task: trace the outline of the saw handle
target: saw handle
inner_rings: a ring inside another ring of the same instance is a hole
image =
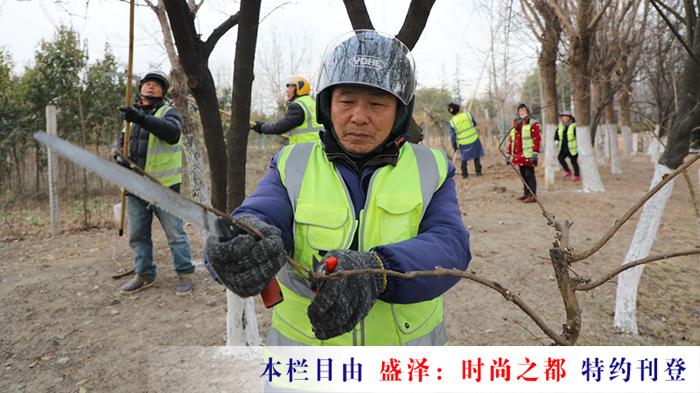
[[[216,221],[216,223],[221,235],[218,240],[221,242],[228,241],[234,237],[234,226],[237,226],[258,240],[261,238],[260,233],[252,233],[245,226],[237,225],[237,222],[228,216],[219,216]],[[277,279],[273,277],[273,278],[262,291],[260,295],[261,295],[263,303],[266,308],[271,308],[283,301],[283,296]]]

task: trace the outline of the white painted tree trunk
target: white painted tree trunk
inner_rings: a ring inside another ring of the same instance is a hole
[[[656,164],[662,153],[663,149],[663,147],[657,138],[653,138],[650,144],[649,145],[648,154],[650,155],[650,159],[652,163]]]
[[[554,141],[554,136],[558,126],[554,124],[545,124],[544,129],[544,148],[545,152],[544,167],[545,172],[544,176],[545,184],[545,190],[550,191],[554,190],[555,179],[555,175],[558,167],[556,143]]]
[[[605,165],[607,162],[608,155],[606,151],[608,143],[607,140],[607,129],[605,124],[598,126],[596,134],[594,147],[595,155],[597,161],[597,165]]]
[[[623,151],[625,156],[629,156],[632,154],[633,150],[633,141],[631,128],[628,126],[622,126],[621,128],[621,132],[623,140]]]
[[[672,180],[650,199],[645,204],[623,264],[647,257],[654,242],[663,214],[664,210],[673,188]],[[614,320],[614,326],[622,332],[638,335],[636,315],[637,289],[645,265],[640,265],[619,274],[618,279]],[[654,187],[664,176],[673,170],[663,165],[657,164],[650,188]]]
[[[639,144],[640,134],[638,133],[634,133],[632,136],[632,155],[637,155],[639,151]]]
[[[619,154],[618,141],[617,124],[607,124],[607,132],[609,144],[610,168],[611,174],[615,175],[619,175],[623,173],[620,161]]]
[[[585,192],[604,192],[605,190],[599,174],[591,140],[590,127],[586,126],[577,127],[577,148],[579,155],[579,161],[582,177],[582,190]]]
[[[207,182],[205,176],[204,161],[202,151],[197,143],[194,133],[183,133],[183,153],[187,164],[186,169],[187,171],[186,175],[190,186],[190,190],[193,199],[205,205],[209,205],[210,201]],[[204,230],[199,228],[199,238],[204,245],[209,234]]]
[[[260,345],[260,340],[258,330],[253,297],[241,298],[232,292],[227,290],[227,313],[226,346],[256,346]]]

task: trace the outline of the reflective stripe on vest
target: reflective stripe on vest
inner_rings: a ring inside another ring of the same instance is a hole
[[[523,125],[521,129],[522,151],[524,158],[529,158],[533,156],[533,140],[531,136],[531,123],[529,120],[528,123]],[[511,146],[511,152],[515,153],[514,146],[516,131],[513,127],[510,132]]]
[[[468,145],[474,143],[478,138],[478,134],[470,115],[465,112],[460,112],[452,118],[450,122],[452,127],[455,131],[456,135],[456,140],[459,145]]]
[[[575,126],[575,122],[571,122],[567,128],[567,144],[570,155],[577,155],[577,143],[576,138],[574,132]],[[562,140],[563,142],[563,126],[560,122],[557,130],[558,136],[560,149],[560,152],[563,146]]]
[[[278,170],[294,210],[294,258],[308,269],[312,268],[312,257],[320,258],[321,251],[349,248],[358,230],[358,249],[364,252],[378,245],[389,244],[415,237],[424,213],[434,193],[443,183],[447,174],[447,159],[444,153],[421,146],[406,143],[402,146],[396,166],[387,165],[376,170],[371,177],[365,206],[357,215],[339,171],[328,160],[321,143],[307,143],[284,147],[278,158]],[[285,300],[273,309],[270,341],[308,345],[442,345],[446,343],[444,331],[442,297],[414,304],[391,304],[378,300],[365,318],[352,331],[330,340],[320,341],[315,338],[306,311],[314,295],[307,282],[287,263],[278,274]],[[275,333],[284,337],[275,339]]]
[[[316,108],[314,100],[308,95],[297,97],[293,102],[299,104],[304,113],[304,120],[301,124],[289,131],[289,145],[301,143],[321,141],[318,134],[323,128],[323,126],[316,122]]]
[[[149,135],[146,158],[146,163],[143,170],[157,179],[163,185],[167,187],[177,184],[182,183],[182,138],[180,138],[176,144],[169,144],[149,132]],[[167,105],[163,105],[155,112],[154,116],[160,118],[164,116],[171,107]]]

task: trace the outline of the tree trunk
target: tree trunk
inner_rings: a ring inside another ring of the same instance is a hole
[[[610,160],[610,170],[612,175],[619,175],[623,173],[619,158],[619,154],[617,130],[614,111],[614,102],[612,90],[612,84],[609,78],[603,81],[603,96],[611,98],[610,102],[605,106],[604,112],[605,120],[605,128],[607,136],[607,150]]]
[[[211,49],[207,43],[201,41],[194,25],[193,16],[186,2],[182,1],[165,1],[165,6],[182,67],[187,76],[189,87],[198,105],[209,162],[212,189],[211,198],[212,205],[219,210],[226,211],[227,168],[226,147],[214,81],[208,66],[208,59]]]
[[[249,130],[251,93],[254,74],[255,49],[257,40],[260,0],[245,0],[241,2],[240,17],[234,63],[233,87],[231,117],[231,123],[227,134],[228,168],[228,177],[227,204],[230,209],[234,209],[240,205],[245,197],[246,161],[246,154]]]
[[[159,0],[158,5],[152,8],[157,16],[164,39],[165,46],[171,65],[171,72],[172,86],[170,90],[170,96],[175,106],[180,110],[183,119],[182,130],[182,142],[184,158],[185,179],[193,199],[209,206],[210,200],[205,176],[203,156],[195,134],[195,127],[192,113],[189,106],[188,97],[188,87],[187,76],[183,69],[176,52],[171,29],[164,7],[163,0]],[[203,245],[207,242],[208,233],[200,228],[198,232]]]
[[[685,59],[679,94],[679,111],[669,132],[666,148],[659,159],[651,185],[655,185],[666,174],[679,167],[688,153],[692,129],[700,123],[700,86],[697,82],[700,78],[700,66],[689,54]],[[672,191],[672,181],[668,184],[646,203],[629,249],[626,261],[642,258],[648,255],[654,240],[665,206]],[[636,301],[637,289],[642,272],[642,264],[620,275],[618,282],[615,317],[615,326],[625,332],[637,334],[636,315]],[[692,52],[696,58],[700,57],[700,26],[695,22],[692,29],[694,36],[687,37],[687,41],[692,43]]]
[[[620,109],[619,126],[620,126],[623,139],[623,151],[625,156],[631,155],[633,149],[632,144],[631,117],[631,100],[632,90],[629,78],[626,78],[624,84],[619,93],[619,103]]]
[[[234,62],[233,91],[232,98],[231,123],[227,134],[228,168],[228,180],[227,204],[230,209],[234,209],[241,204],[245,196],[246,162],[246,155],[249,130],[251,95],[254,76],[254,68],[255,52],[258,30],[258,24],[261,0],[241,0],[240,17]],[[228,292],[227,297],[227,345],[258,345],[258,337],[249,333],[244,334],[241,330],[249,325],[253,326],[257,334],[257,323],[255,316],[252,297],[242,299]],[[238,336],[233,335],[238,332]]]
[[[590,84],[591,78],[589,65],[591,45],[591,32],[588,28],[594,9],[593,1],[581,1],[579,5],[580,10],[576,14],[578,34],[570,38],[571,53],[570,57],[574,95],[574,100],[576,108],[577,130],[577,142],[582,173],[582,187],[585,192],[603,192],[605,189],[601,180],[593,153],[590,112],[591,108],[590,101]]]
[[[555,173],[558,167],[556,156],[557,154],[554,143],[554,136],[558,123],[558,113],[556,79],[556,64],[558,45],[562,29],[555,12],[545,1],[535,1],[535,7],[544,21],[544,33],[541,39],[541,50],[538,60],[543,113],[545,119],[544,130],[544,138],[545,158],[544,162],[545,174],[545,189],[550,191],[554,188],[555,178]]]
[[[623,264],[647,257],[654,242],[658,228],[662,218],[664,209],[673,189],[673,180],[667,184],[645,204],[635,231],[634,235]],[[640,265],[619,274],[618,280],[614,320],[614,326],[625,333],[638,334],[636,318],[636,311],[637,289],[645,265]],[[668,166],[658,164],[656,168],[650,189],[654,187],[664,176],[672,171]]]
[[[607,128],[603,126],[604,122],[603,108],[601,108],[601,102],[604,95],[602,81],[596,79],[591,86],[591,108],[596,108],[595,115],[592,120],[591,131],[594,149],[597,165],[605,165],[609,157],[607,135]]]

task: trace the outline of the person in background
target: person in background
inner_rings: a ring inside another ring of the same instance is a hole
[[[449,129],[452,146],[455,152],[459,149],[461,161],[461,174],[462,178],[468,178],[467,162],[474,159],[476,176],[482,176],[482,166],[479,159],[485,154],[476,127],[476,122],[472,115],[467,111],[460,111],[460,105],[451,102],[448,106],[448,112],[453,116],[450,122]]]
[[[527,186],[523,186],[523,195],[517,198],[519,200],[525,203],[531,203],[536,202],[536,195],[537,187],[535,171],[538,161],[538,154],[540,150],[541,135],[539,124],[530,113],[529,107],[525,103],[521,103],[517,109],[517,117],[514,119],[510,134],[507,152],[509,157],[509,164],[515,165],[519,166],[520,173],[524,180]]]
[[[182,180],[182,116],[177,109],[167,104],[165,98],[168,88],[168,77],[161,71],[150,71],[141,79],[139,89],[140,95],[139,102],[132,106],[119,108],[125,120],[131,124],[128,158],[165,186],[179,193]],[[175,270],[178,276],[175,286],[176,295],[186,295],[192,292],[192,275],[195,269],[191,256],[191,247],[181,219],[131,194],[127,194],[127,209],[129,244],[134,252],[136,276],[120,287],[120,292],[124,294],[134,293],[153,285],[156,277],[156,266],[153,260],[153,246],[151,232],[153,215],[157,216],[166,235],[172,256]],[[124,132],[119,135],[119,151],[124,143]],[[115,155],[115,160],[123,165],[121,157]]]
[[[580,169],[577,161],[578,157],[576,134],[576,126],[575,119],[570,111],[563,111],[560,115],[561,121],[558,126],[557,131],[554,136],[554,140],[558,141],[559,147],[558,160],[565,172],[564,178],[569,178],[573,181],[576,182],[580,180]],[[570,171],[565,158],[569,158],[571,162],[573,173]]]
[[[251,129],[261,134],[278,135],[289,132],[289,145],[306,142],[315,142],[320,140],[319,133],[324,127],[316,121],[316,103],[310,96],[311,87],[309,82],[306,78],[299,76],[295,76],[290,78],[286,85],[287,91],[287,102],[286,111],[283,117],[275,122],[256,122],[252,123]]]

